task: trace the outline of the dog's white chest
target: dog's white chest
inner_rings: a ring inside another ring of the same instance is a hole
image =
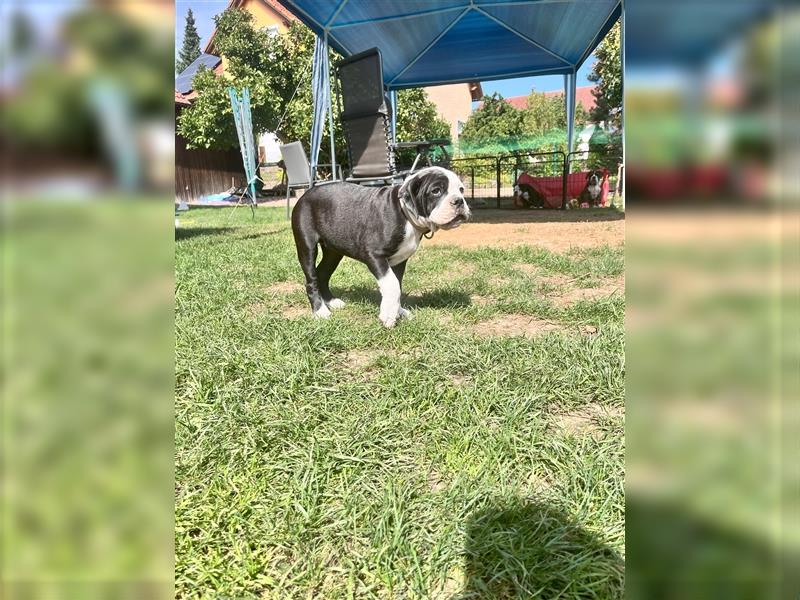
[[[413,226],[407,222],[405,228],[405,233],[404,238],[397,250],[389,259],[390,266],[394,266],[401,263],[414,254],[420,244],[421,236]]]
[[[590,195],[593,199],[596,198],[600,195],[601,189],[600,184],[595,184],[597,185],[591,185],[587,186]]]

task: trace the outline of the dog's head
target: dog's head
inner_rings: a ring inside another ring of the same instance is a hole
[[[399,190],[399,194],[407,199],[415,209],[419,215],[427,219],[438,227],[444,229],[452,229],[471,218],[471,212],[464,198],[464,191],[463,184],[455,173],[440,167],[428,167],[412,174],[404,181]]]
[[[514,196],[524,199],[526,201],[530,199],[530,192],[527,190],[522,190],[518,184],[513,187]]]
[[[596,187],[600,185],[604,177],[604,173],[599,170],[591,170],[587,175],[587,186],[592,187]]]

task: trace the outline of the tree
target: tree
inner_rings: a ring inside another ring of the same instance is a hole
[[[11,23],[10,27],[11,35],[9,50],[13,56],[18,56],[26,54],[31,50],[35,39],[35,33],[27,15],[22,10],[16,10],[11,16]]]
[[[506,101],[500,94],[495,93],[490,96],[484,96],[480,107],[471,114],[464,127],[459,139],[473,144],[483,144],[501,140],[515,140],[523,135],[524,125],[524,114]]]
[[[593,94],[597,100],[591,114],[593,122],[605,122],[609,128],[619,131],[622,125],[623,80],[620,50],[620,25],[618,21],[608,33],[595,51],[596,61],[591,72],[587,78],[596,84]]]
[[[595,50],[596,61],[588,79],[596,84],[593,94],[596,100],[596,104],[590,116],[594,122],[605,122],[608,135],[599,136],[599,140],[590,139],[590,150],[598,154],[597,166],[602,166],[613,171],[622,160],[622,130],[623,77],[620,50],[620,25],[618,21]]]
[[[540,136],[545,135],[554,130],[566,130],[567,125],[566,104],[564,95],[556,95],[550,96],[532,90],[527,100],[527,107],[523,111],[523,134],[527,136]],[[575,127],[583,127],[587,120],[587,114],[582,104],[577,103],[575,113]]]
[[[240,9],[228,9],[215,18],[216,25],[215,46],[226,61],[225,74],[221,77],[206,69],[201,69],[193,80],[193,88],[198,94],[191,106],[184,109],[178,119],[178,132],[187,139],[190,148],[226,149],[236,147],[238,142],[227,90],[229,86],[250,88],[252,121],[255,136],[271,131],[283,142],[299,140],[308,148],[313,116],[313,105],[311,87],[311,67],[315,40],[312,31],[300,23],[292,23],[286,33],[272,36],[255,28],[252,14]],[[398,95],[398,140],[409,140],[448,136],[449,127],[437,116],[435,107],[425,96],[423,90],[401,90]],[[334,115],[334,126],[337,161],[341,164],[346,161],[346,146],[339,119]],[[330,162],[329,144],[326,139],[320,149],[320,163]],[[335,98],[340,95],[336,77],[331,81]],[[326,121],[324,136],[328,135]],[[337,110],[335,99],[332,107]],[[334,61],[339,57],[332,53]]]
[[[184,70],[195,60],[201,55],[200,44],[200,38],[198,34],[192,10],[189,8],[186,18],[183,41],[178,60],[176,63],[176,72],[180,73]]]
[[[447,122],[442,119],[437,112],[436,106],[430,101],[422,88],[413,88],[399,91],[397,95],[398,108],[397,113],[397,141],[409,141],[450,138],[450,128]],[[415,156],[414,149],[399,151],[397,159],[399,164],[411,164]]]

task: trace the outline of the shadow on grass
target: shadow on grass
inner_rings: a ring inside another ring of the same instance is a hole
[[[560,510],[550,505],[534,501],[520,499],[510,503],[498,503],[482,510],[471,517],[467,525],[463,591],[454,598],[458,600],[544,598],[598,598],[609,599],[622,598],[624,591],[624,561],[619,554]]]
[[[183,240],[203,236],[220,235],[235,232],[238,228],[230,227],[180,227],[175,229],[175,240]]]
[[[471,301],[468,294],[454,290],[442,289],[419,294],[403,295],[402,306],[410,308],[454,308],[470,306]],[[363,286],[342,289],[338,296],[345,301],[369,303],[379,305],[381,301],[381,295],[377,289]],[[333,295],[337,295],[335,289]]]
[[[686,507],[669,502],[629,496],[626,503],[626,543],[629,559],[625,597],[635,600],[655,598],[722,598],[751,599],[796,597],[800,584],[800,575],[797,569],[800,559],[795,548],[782,549],[770,544],[770,534],[766,530],[762,536],[748,535],[723,524],[725,518],[715,519],[697,517]]]

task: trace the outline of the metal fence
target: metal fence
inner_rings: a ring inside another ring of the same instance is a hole
[[[461,179],[465,187],[465,195],[476,205],[494,206],[500,208],[513,207],[513,188],[519,176],[524,172],[533,177],[562,177],[562,208],[571,199],[567,197],[567,174],[594,169],[609,169],[609,188],[611,196],[618,187],[619,165],[615,158],[602,151],[577,151],[566,154],[560,151],[546,152],[524,152],[499,155],[477,156],[451,159],[450,167]]]

